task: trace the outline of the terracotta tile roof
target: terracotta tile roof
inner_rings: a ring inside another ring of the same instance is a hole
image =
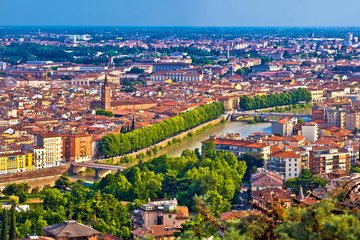
[[[181,231],[174,228],[176,227],[169,225],[152,225],[154,226],[150,226],[147,228],[141,228],[131,231],[132,234],[136,237],[144,238],[145,237],[151,237],[155,238],[156,237],[169,236],[173,236],[175,232],[179,232]]]
[[[289,193],[289,191],[277,188],[267,188],[265,189],[256,191],[252,191],[251,194],[254,200],[256,200],[260,202],[266,202],[271,198],[271,194],[275,194],[284,201],[287,202],[291,201],[290,191]],[[264,197],[261,197],[262,196]]]
[[[58,238],[61,237],[65,237],[69,238],[70,236],[71,238],[88,237],[94,235],[98,235],[102,232],[100,232],[85,225],[79,223],[73,220],[69,220],[62,223],[57,224],[45,227],[42,228],[44,232],[48,233]]]
[[[300,158],[301,156],[297,154],[296,154],[292,151],[282,151],[280,152],[276,152],[271,154],[270,156],[274,157],[283,158]]]
[[[189,217],[189,212],[187,207],[179,206],[177,206],[177,214],[176,218],[179,219],[188,219]]]
[[[282,187],[284,182],[282,177],[280,174],[270,171],[265,171],[252,174],[250,181],[251,185],[252,186],[278,186]]]

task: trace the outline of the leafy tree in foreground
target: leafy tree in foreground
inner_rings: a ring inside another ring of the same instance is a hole
[[[248,152],[239,157],[239,160],[247,162],[246,163],[247,167],[246,171],[244,175],[244,181],[250,181],[251,174],[254,173],[254,167],[256,169],[264,166],[264,160],[260,154],[258,153]],[[255,171],[256,173],[256,170]]]
[[[288,179],[285,183],[285,188],[290,188],[295,194],[299,194],[300,188],[301,186],[305,192],[309,190],[312,190],[319,187],[323,187],[327,185],[327,181],[315,175],[313,175],[309,169],[304,169],[298,177]]]

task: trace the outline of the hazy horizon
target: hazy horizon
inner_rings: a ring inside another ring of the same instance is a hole
[[[146,0],[106,0],[102,1],[88,0],[80,0],[72,1],[68,0],[58,1],[32,0],[21,0],[15,1],[5,0],[2,4],[2,13],[0,17],[0,26],[100,26],[159,27],[236,27],[343,27],[347,26],[360,27],[360,21],[357,17],[360,2],[353,0],[345,0],[340,3],[334,0],[291,0],[256,0],[252,1],[236,0],[199,0],[193,1],[189,0],[175,1],[154,0],[150,1]]]

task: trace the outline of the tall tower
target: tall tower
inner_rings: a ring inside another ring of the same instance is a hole
[[[228,43],[227,48],[227,60],[231,59],[230,58],[230,48]]]
[[[109,84],[107,79],[107,75],[105,73],[105,79],[101,89],[101,105],[102,109],[107,110],[105,111],[111,110],[111,88]]]
[[[110,56],[108,60],[108,63],[109,69],[115,69],[114,58],[110,53]]]

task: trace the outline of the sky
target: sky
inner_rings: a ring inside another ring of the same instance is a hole
[[[46,25],[69,26],[360,26],[359,9],[360,11],[360,0],[240,0],[0,0],[0,26],[13,25]]]

